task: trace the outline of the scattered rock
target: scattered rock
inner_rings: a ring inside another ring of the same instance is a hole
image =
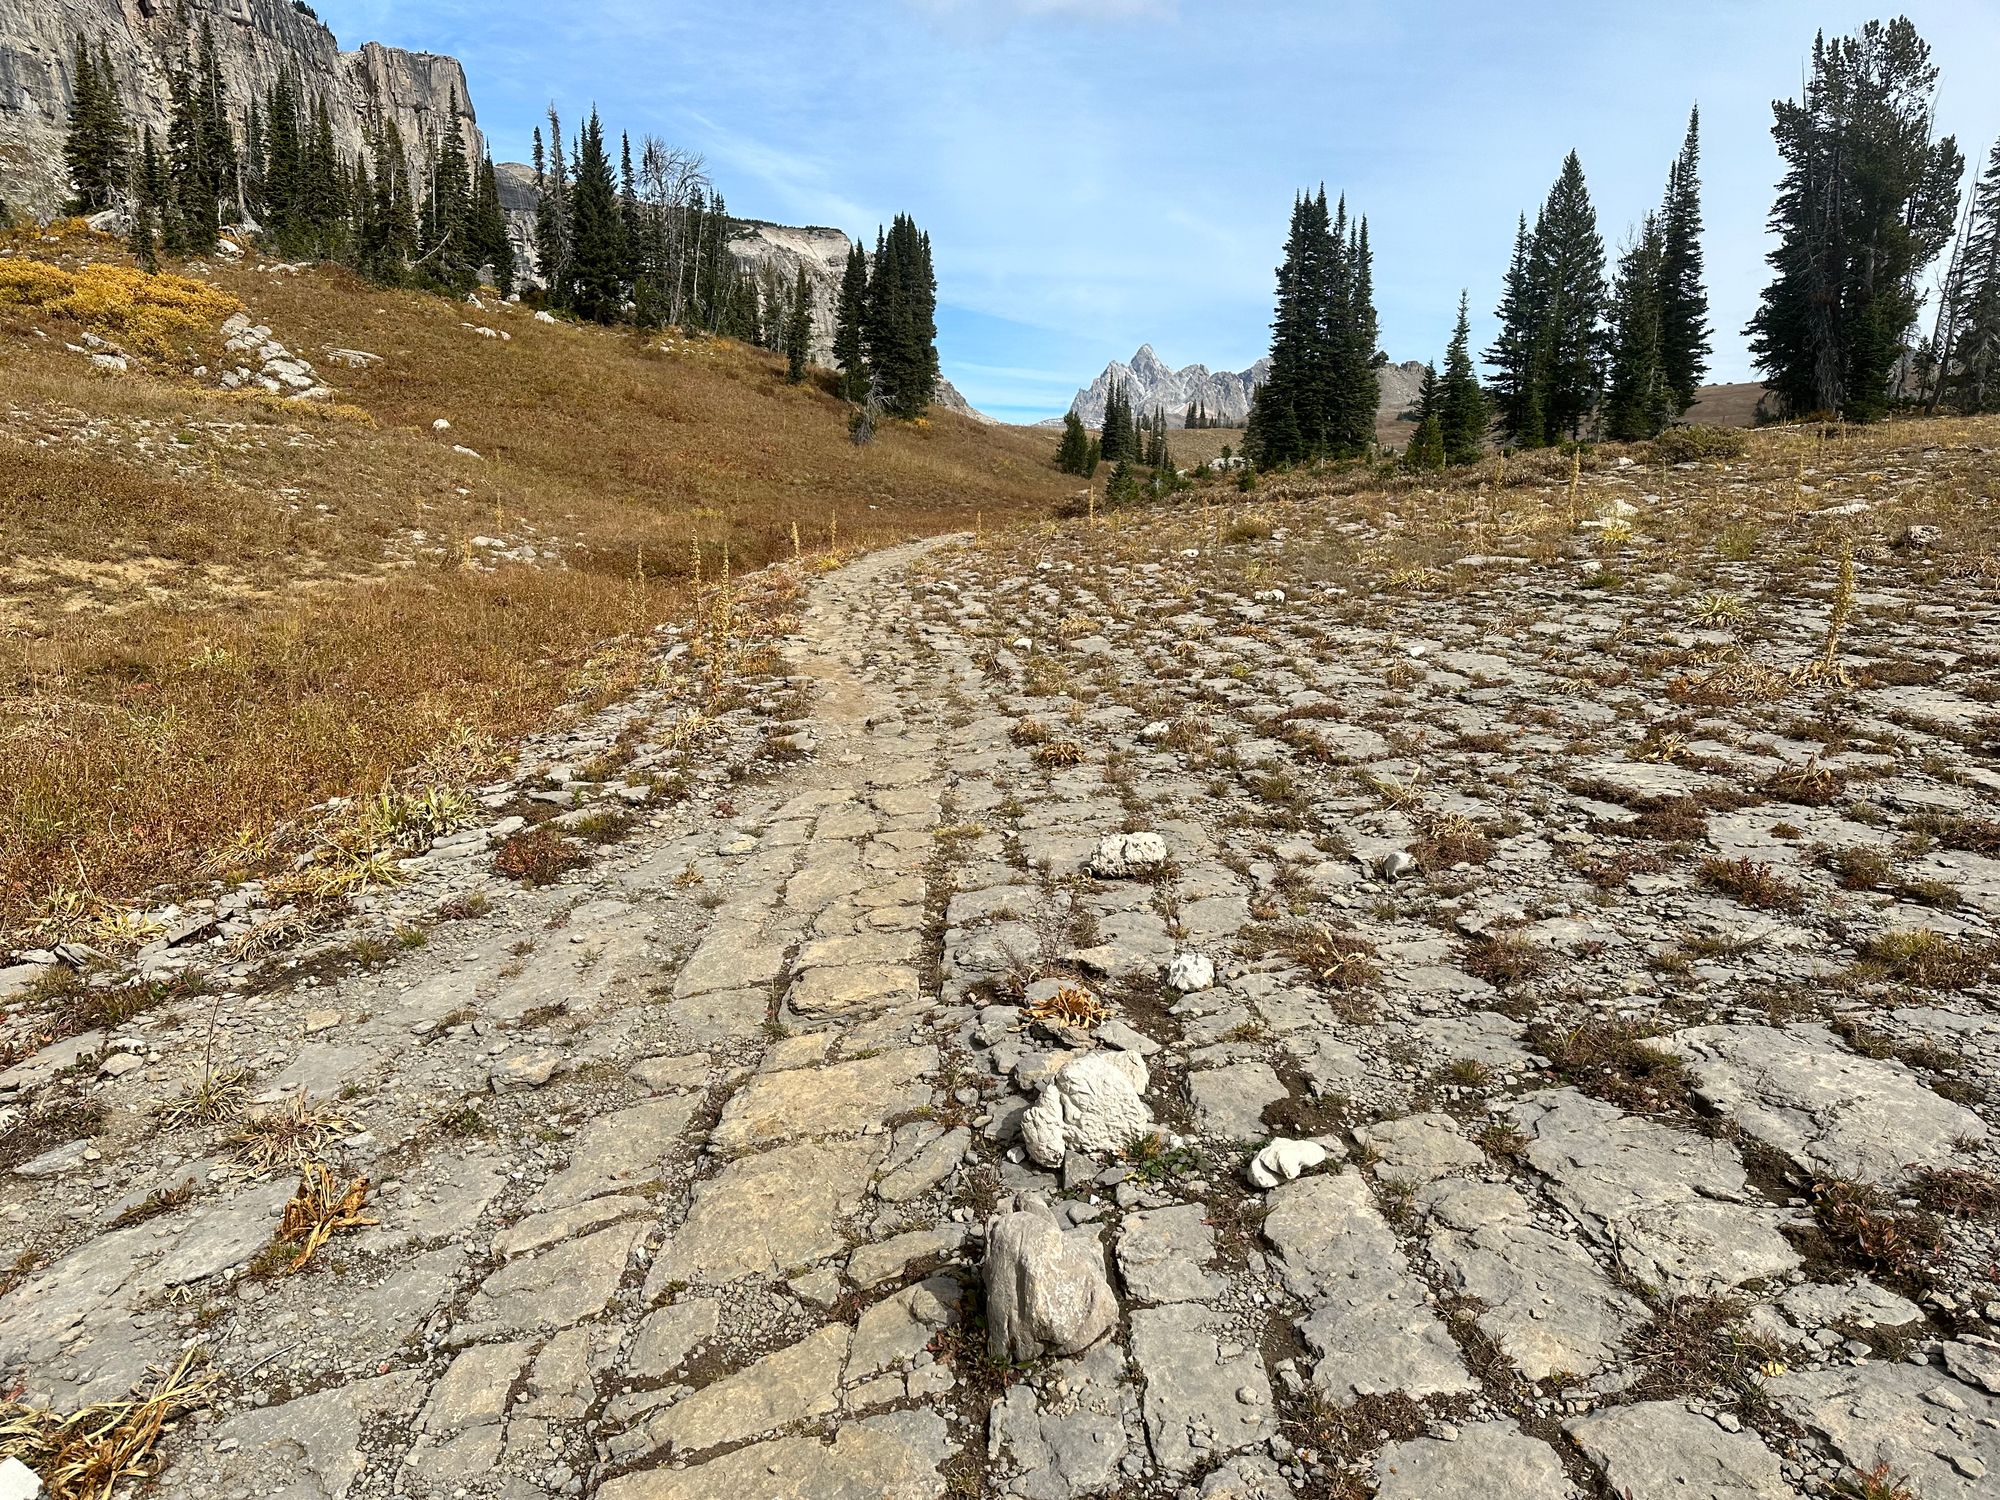
[[[1052,1354],[1073,1355],[1091,1346],[1113,1329],[1120,1311],[1104,1269],[1102,1249],[1094,1232],[1085,1228],[1064,1232],[1052,1211],[1038,1199],[1018,1197],[1013,1210],[988,1221],[983,1275],[986,1290],[989,1346],[994,1359],[1028,1362]]]

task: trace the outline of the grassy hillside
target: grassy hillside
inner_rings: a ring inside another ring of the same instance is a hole
[[[117,242],[68,229],[53,239],[21,231],[0,243],[0,741],[11,771],[0,783],[0,920],[118,901],[162,880],[250,865],[278,821],[329,796],[365,791],[448,744],[515,736],[582,692],[609,693],[639,657],[638,634],[690,612],[690,582],[784,558],[1042,513],[1067,491],[1044,436],[938,414],[918,424],[887,424],[865,449],[847,441],[846,408],[821,386],[787,387],[780,359],[735,344],[538,322],[525,310],[380,290],[336,269],[190,264],[199,316],[160,328],[121,304],[122,282],[52,296],[35,278],[127,264]],[[221,320],[234,300],[335,389],[316,405],[219,391]],[[128,357],[122,373],[92,364],[86,334],[111,339]],[[380,356],[352,370],[328,355],[342,348]]]

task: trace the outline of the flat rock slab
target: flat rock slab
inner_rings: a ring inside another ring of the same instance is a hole
[[[560,1244],[535,1257],[513,1260],[486,1279],[467,1307],[461,1338],[478,1338],[559,1329],[600,1313],[616,1292],[632,1253],[645,1235],[644,1225],[621,1224]]]
[[[1195,1203],[1127,1215],[1121,1228],[1117,1251],[1118,1266],[1128,1294],[1144,1303],[1161,1303],[1209,1300],[1226,1290],[1226,1281],[1206,1269],[1215,1257],[1214,1237],[1203,1205]]]
[[[1478,1171],[1487,1165],[1483,1152],[1464,1136],[1463,1127],[1451,1116],[1442,1112],[1427,1112],[1357,1128],[1355,1138],[1378,1153],[1377,1176],[1386,1181],[1417,1185],[1460,1171]]]
[[[1261,1445],[1279,1430],[1262,1356],[1255,1344],[1230,1333],[1222,1316],[1197,1304],[1183,1304],[1133,1312],[1131,1319],[1131,1353],[1144,1378],[1143,1407],[1147,1436],[1157,1466],[1173,1474],[1185,1473],[1202,1460]]]
[[[1341,1404],[1361,1396],[1402,1392],[1414,1398],[1470,1393],[1479,1387],[1464,1367],[1453,1339],[1426,1301],[1427,1287],[1409,1268],[1389,1226],[1372,1202],[1366,1182],[1357,1171],[1300,1178],[1271,1190],[1263,1234],[1278,1256],[1280,1273],[1287,1287],[1312,1308],[1299,1329],[1318,1356],[1313,1382],[1329,1398]]]
[[[1612,1105],[1567,1088],[1524,1095],[1509,1107],[1514,1121],[1529,1137],[1528,1162],[1548,1180],[1550,1195],[1569,1210],[1592,1238],[1608,1247],[1630,1273],[1675,1295],[1709,1296],[1754,1279],[1783,1275],[1803,1259],[1779,1231],[1780,1213],[1753,1194],[1741,1162],[1728,1145],[1624,1113]]]
[[[1479,1306],[1475,1322],[1532,1381],[1563,1373],[1592,1376],[1619,1360],[1626,1335],[1646,1321],[1650,1313],[1639,1299],[1612,1286],[1583,1247],[1538,1225],[1525,1198],[1505,1184],[1448,1179],[1421,1192],[1417,1201],[1430,1226],[1429,1245],[1433,1258]]]
[[[1123,1350],[1108,1341],[1074,1359],[1054,1362],[1063,1386],[1044,1395],[1026,1380],[1010,1385],[989,1416],[989,1451],[1003,1472],[1012,1474],[1005,1491],[1026,1500],[1071,1500],[1074,1496],[1100,1494],[1115,1487],[1131,1442],[1128,1433],[1139,1425],[1139,1404]]]
[[[681,1469],[656,1468],[612,1478],[597,1489],[597,1500],[781,1500],[939,1500],[945,1487],[937,1468],[952,1450],[946,1421],[934,1412],[913,1410],[844,1425],[829,1444],[816,1437],[792,1437],[750,1445],[708,1462]]]
[[[1227,1140],[1257,1140],[1267,1135],[1262,1118],[1266,1106],[1289,1097],[1289,1091],[1269,1064],[1259,1061],[1244,1061],[1190,1074],[1188,1081],[1196,1126],[1204,1135]]]
[[[1795,1500],[1796,1492],[1784,1481],[1779,1460],[1752,1432],[1727,1433],[1708,1418],[1689,1412],[1679,1402],[1663,1401],[1616,1407],[1570,1421],[1564,1427],[1611,1492],[1627,1500]]]
[[[690,1094],[641,1103],[599,1118],[577,1133],[568,1165],[545,1184],[529,1201],[530,1212],[543,1212],[578,1204],[596,1197],[624,1193],[661,1176],[668,1153],[683,1140],[700,1098]]]
[[[806,1017],[851,1015],[914,1002],[920,997],[920,979],[915,969],[905,964],[863,963],[805,970],[797,977],[787,997],[787,1007],[795,1014]]]
[[[2000,1481],[2000,1397],[1925,1365],[1869,1364],[1792,1374],[1771,1383],[1770,1391],[1784,1415],[1827,1440],[1850,1467],[1867,1470],[1884,1463],[1924,1500],[1986,1500]]]
[[[1771,1146],[1817,1174],[1893,1186],[1905,1180],[1914,1168],[1950,1161],[1958,1139],[1984,1140],[1988,1129],[1977,1114],[1929,1090],[1901,1063],[1857,1055],[1821,1026],[1721,1025],[1691,1028],[1675,1033],[1663,1046],[1688,1062],[1698,1098],[1737,1124],[1748,1135]]]
[[[671,1282],[712,1285],[754,1275],[777,1275],[845,1250],[847,1243],[839,1228],[840,1220],[861,1206],[884,1144],[880,1137],[821,1143],[799,1143],[731,1162],[715,1177],[697,1185],[687,1219],[672,1233],[647,1280],[647,1297],[655,1300]]]
[[[1461,1427],[1454,1441],[1426,1437],[1389,1445],[1378,1459],[1376,1500],[1572,1500],[1576,1493],[1555,1451],[1546,1443],[1522,1433],[1511,1421],[1489,1421]]]
[[[847,1135],[929,1104],[932,1091],[922,1080],[937,1068],[937,1051],[931,1047],[914,1047],[847,1062],[775,1072],[756,1077],[730,1100],[714,1133],[713,1145],[726,1152],[760,1149],[807,1134],[822,1136]]]
[[[422,1383],[411,1371],[354,1382],[281,1404],[240,1413],[216,1424],[211,1434],[215,1442],[187,1445],[182,1459],[166,1469],[160,1481],[161,1494],[199,1499],[234,1493],[275,1494],[298,1500],[335,1500],[348,1494],[366,1464],[362,1448],[365,1429],[406,1422],[422,1398]],[[232,1445],[227,1453],[217,1451],[225,1443]]]
[[[838,1404],[838,1387],[852,1332],[843,1324],[833,1324],[685,1397],[649,1420],[646,1431],[650,1448],[665,1448],[677,1454],[700,1451],[752,1438],[809,1417],[831,1412]]]

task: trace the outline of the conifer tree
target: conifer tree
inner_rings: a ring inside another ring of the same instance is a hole
[[[1793,416],[1825,411],[1863,422],[1882,416],[1890,403],[1890,379],[1919,309],[1918,277],[1948,241],[1955,223],[1963,161],[1953,138],[1932,139],[1937,73],[1926,44],[1907,18],[1868,22],[1858,37],[1816,37],[1802,99],[1775,102],[1773,134],[1786,167],[1768,225],[1780,242],[1766,257],[1774,274],[1748,327],[1752,352],[1781,408]]]
[[[1280,268],[1269,377],[1254,395],[1244,448],[1260,465],[1273,466],[1328,456],[1350,458],[1372,447],[1379,392],[1378,329],[1372,294],[1372,259],[1365,220],[1349,219],[1344,198],[1330,215],[1323,187],[1317,195],[1296,197],[1284,261]]]
[[[851,246],[847,259],[837,306],[833,356],[841,375],[840,390],[845,399],[858,402],[866,397],[869,386],[869,376],[866,363],[864,326],[868,299],[868,266],[866,253],[858,242]]]
[[[610,161],[605,153],[601,123],[593,109],[581,138],[571,193],[569,231],[570,261],[566,276],[566,304],[581,318],[605,324],[616,319],[624,302],[623,272],[625,264],[623,233]]]
[[[1661,239],[1659,277],[1660,362],[1676,416],[1688,410],[1706,377],[1711,349],[1703,254],[1699,170],[1699,109],[1692,110],[1682,149],[1671,170],[1659,217]]]
[[[126,182],[131,148],[119,96],[117,78],[105,47],[94,57],[80,33],[75,40],[72,58],[72,97],[63,157],[75,195],[74,204],[78,212],[93,213],[110,206]]]
[[[1939,377],[1941,388],[1958,410],[1971,414],[2000,410],[2000,140],[1996,140],[1973,197],[1964,245],[1955,260],[1947,287],[1948,322],[1941,340],[1944,351]]]
[[[1571,150],[1544,207],[1534,245],[1535,274],[1542,294],[1543,343],[1548,363],[1542,375],[1539,396],[1547,442],[1580,437],[1600,398],[1606,347],[1604,321],[1607,299],[1603,244],[1576,151]]]
[[[1519,217],[1512,255],[1503,283],[1502,299],[1496,314],[1501,328],[1495,343],[1482,356],[1495,371],[1494,384],[1501,430],[1507,442],[1517,447],[1538,447],[1545,441],[1538,398],[1535,351],[1540,319],[1541,294],[1534,280],[1533,240],[1524,214]]]
[[[802,383],[805,378],[812,334],[811,317],[811,293],[805,265],[802,259],[798,267],[785,334],[785,343],[788,362],[787,382],[794,384]]]
[[[1470,350],[1469,307],[1467,294],[1462,291],[1455,328],[1447,349],[1445,368],[1440,378],[1436,406],[1445,463],[1459,465],[1477,462],[1484,452],[1489,418],[1486,398],[1474,372]]]
[[[483,159],[475,192],[471,229],[473,251],[477,264],[491,267],[495,286],[503,298],[514,292],[515,270],[514,253],[500,199],[494,163],[489,153]]]
[[[1679,410],[1678,394],[1670,384],[1663,362],[1663,230],[1658,216],[1648,216],[1640,233],[1621,256],[1612,308],[1613,348],[1604,413],[1604,434],[1615,441],[1640,441],[1656,436]]]
[[[539,126],[536,131],[538,199],[535,234],[536,267],[555,305],[567,306],[570,259],[570,183],[558,114],[553,103],[548,110],[549,133],[545,163],[542,158]]]
[[[1081,476],[1087,473],[1091,464],[1090,441],[1079,414],[1073,408],[1065,414],[1063,436],[1059,444],[1055,461],[1060,472]]]
[[[866,356],[885,411],[906,418],[921,417],[935,395],[938,379],[935,312],[936,284],[929,239],[908,215],[898,215],[886,234],[878,232],[878,250],[869,282],[864,338]]]
[[[1416,471],[1428,471],[1440,469],[1446,465],[1446,455],[1440,417],[1435,412],[1422,416],[1413,434],[1403,460],[1405,468]]]

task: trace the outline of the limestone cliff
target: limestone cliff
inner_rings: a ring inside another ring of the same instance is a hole
[[[72,92],[72,50],[77,36],[107,47],[133,127],[150,124],[163,136],[170,115],[169,73],[206,22],[212,27],[231,108],[240,114],[270,90],[282,64],[298,68],[309,93],[325,100],[339,151],[349,158],[363,154],[365,125],[393,120],[414,153],[429,134],[442,132],[454,103],[474,152],[482,151],[463,68],[452,58],[367,43],[355,51],[341,51],[331,31],[306,8],[287,0],[0,0],[0,197],[15,209],[51,213],[65,196],[61,151]]]

